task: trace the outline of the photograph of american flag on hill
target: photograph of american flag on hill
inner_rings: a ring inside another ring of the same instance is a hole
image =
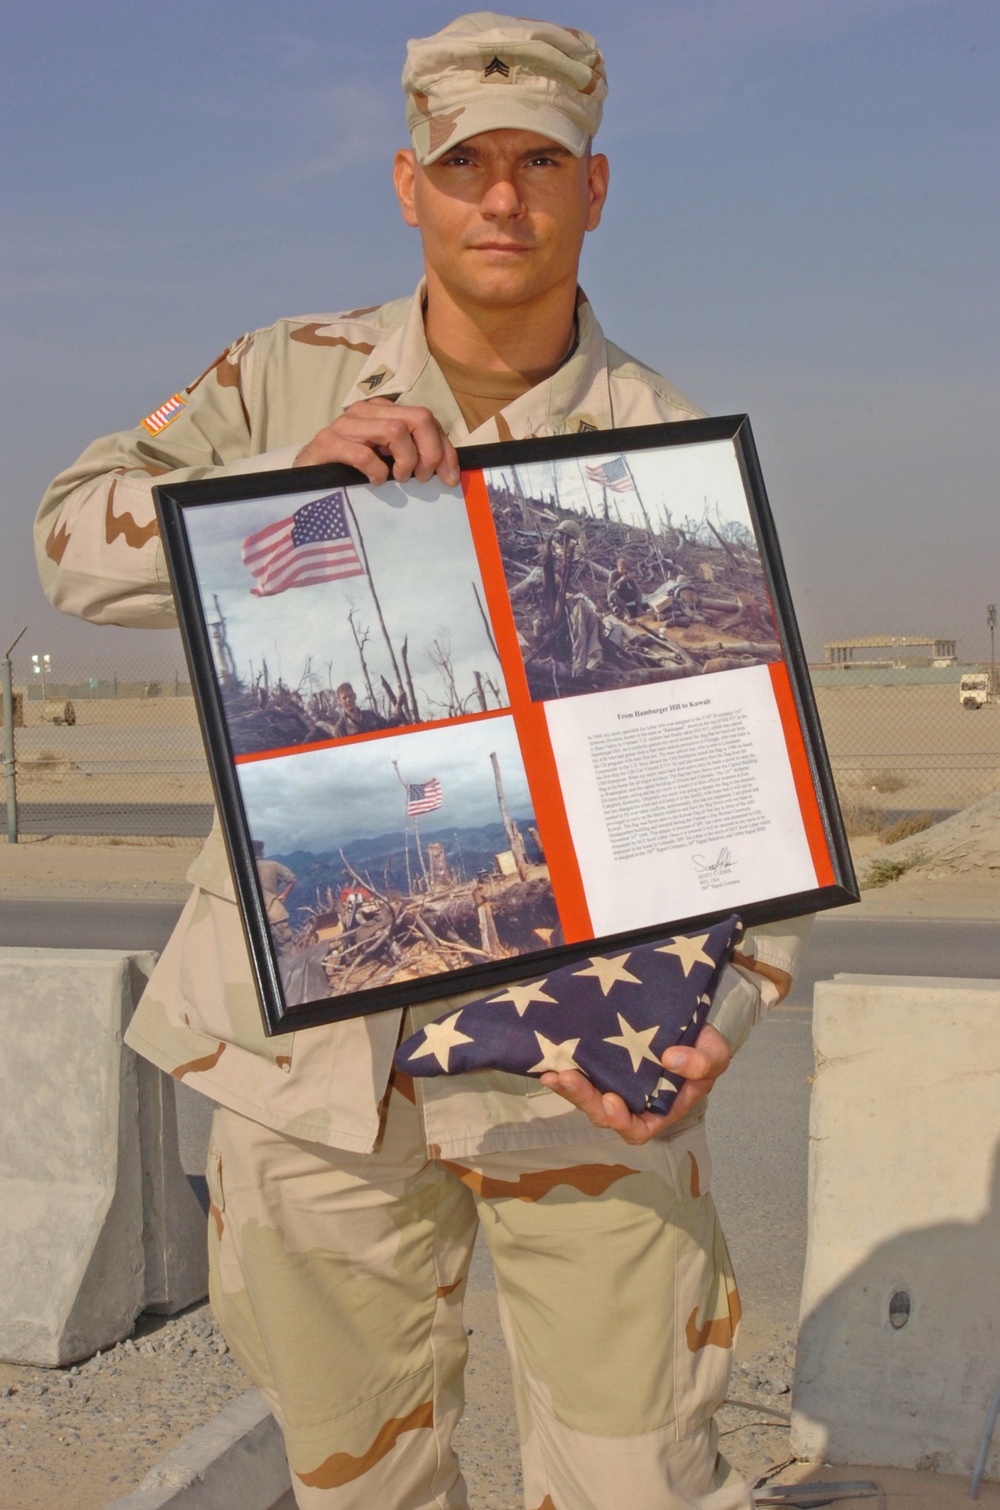
[[[595,456],[510,463],[483,471],[530,695],[541,702],[777,662],[783,658],[743,478],[731,440],[691,446],[648,447]]]
[[[461,489],[446,487],[436,478],[427,483],[351,484],[209,503],[184,515],[188,539],[233,753],[246,756],[349,738],[507,707],[508,696],[503,673],[483,611],[484,588]]]
[[[283,899],[284,917],[277,927],[267,919],[287,1007],[351,994],[384,985],[538,951],[562,941],[561,926],[514,719],[500,716],[276,756],[237,766],[237,778],[251,833],[271,861],[295,879]]]

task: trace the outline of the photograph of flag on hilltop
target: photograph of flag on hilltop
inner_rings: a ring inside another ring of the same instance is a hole
[[[348,738],[368,738],[384,730],[496,710],[509,702],[503,673],[484,609],[485,592],[462,490],[440,482],[370,485],[363,483],[317,489],[282,489],[276,476],[274,493],[216,502],[185,512],[184,520],[233,753],[240,757]]]
[[[296,877],[279,928],[268,919],[286,1005],[293,1006],[531,953],[563,943],[560,921],[514,719],[506,715],[384,736],[373,742],[339,744],[238,765],[237,776],[249,827],[270,858]],[[414,782],[409,775],[430,770],[441,774]]]
[[[731,439],[696,446],[639,447],[625,452],[509,463],[483,470],[529,692],[535,701],[548,701],[778,662],[782,654],[745,486]]]

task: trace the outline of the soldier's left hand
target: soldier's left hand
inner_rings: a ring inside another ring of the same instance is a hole
[[[596,1127],[613,1129],[628,1144],[641,1145],[666,1131],[690,1112],[697,1102],[710,1093],[717,1079],[729,1066],[731,1055],[725,1040],[712,1025],[705,1025],[692,1047],[677,1046],[664,1052],[662,1062],[667,1073],[684,1076],[685,1081],[667,1117],[648,1112],[632,1114],[617,1094],[600,1092],[586,1076],[575,1070],[544,1073],[540,1081],[581,1110]]]

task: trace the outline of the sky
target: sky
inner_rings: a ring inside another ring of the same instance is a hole
[[[660,371],[710,414],[749,412],[803,635],[813,658],[827,639],[880,633],[955,636],[965,657],[988,655],[986,604],[1000,598],[1000,512],[997,508],[998,180],[1000,9],[992,0],[629,0],[562,0],[547,15],[596,33],[607,56],[610,95],[597,145],[610,155],[612,188],[602,226],[588,238],[580,278],[609,337]],[[119,0],[69,7],[51,0],[7,0],[0,77],[3,349],[0,654],[26,624],[17,653],[51,652],[56,674],[133,660],[180,664],[176,635],[84,627],[49,608],[34,581],[29,523],[45,484],[96,436],[130,426],[194,378],[240,333],[284,315],[359,307],[410,291],[420,274],[419,238],[401,224],[388,176],[394,147],[406,144],[399,72],[415,16],[425,34],[453,18],[453,5],[382,0],[376,9],[330,0],[179,1],[150,13]]]
[[[263,840],[268,852],[287,854],[297,849],[326,854],[359,838],[369,839],[404,830],[406,802],[401,783],[424,783],[436,777],[441,787],[442,806],[419,817],[421,831],[427,836],[445,828],[479,827],[501,821],[491,754],[497,754],[508,812],[520,820],[533,820],[533,808],[512,718],[502,715],[377,739],[239,764],[237,774],[252,836]]]

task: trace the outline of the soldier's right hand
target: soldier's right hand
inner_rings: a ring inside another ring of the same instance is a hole
[[[436,473],[446,486],[458,486],[460,470],[456,451],[436,418],[428,408],[402,406],[383,398],[373,398],[352,404],[334,421],[319,432],[296,456],[295,464],[301,466],[335,462],[353,466],[375,484],[387,481],[391,470],[395,479],[402,482],[414,477],[424,483]]]

